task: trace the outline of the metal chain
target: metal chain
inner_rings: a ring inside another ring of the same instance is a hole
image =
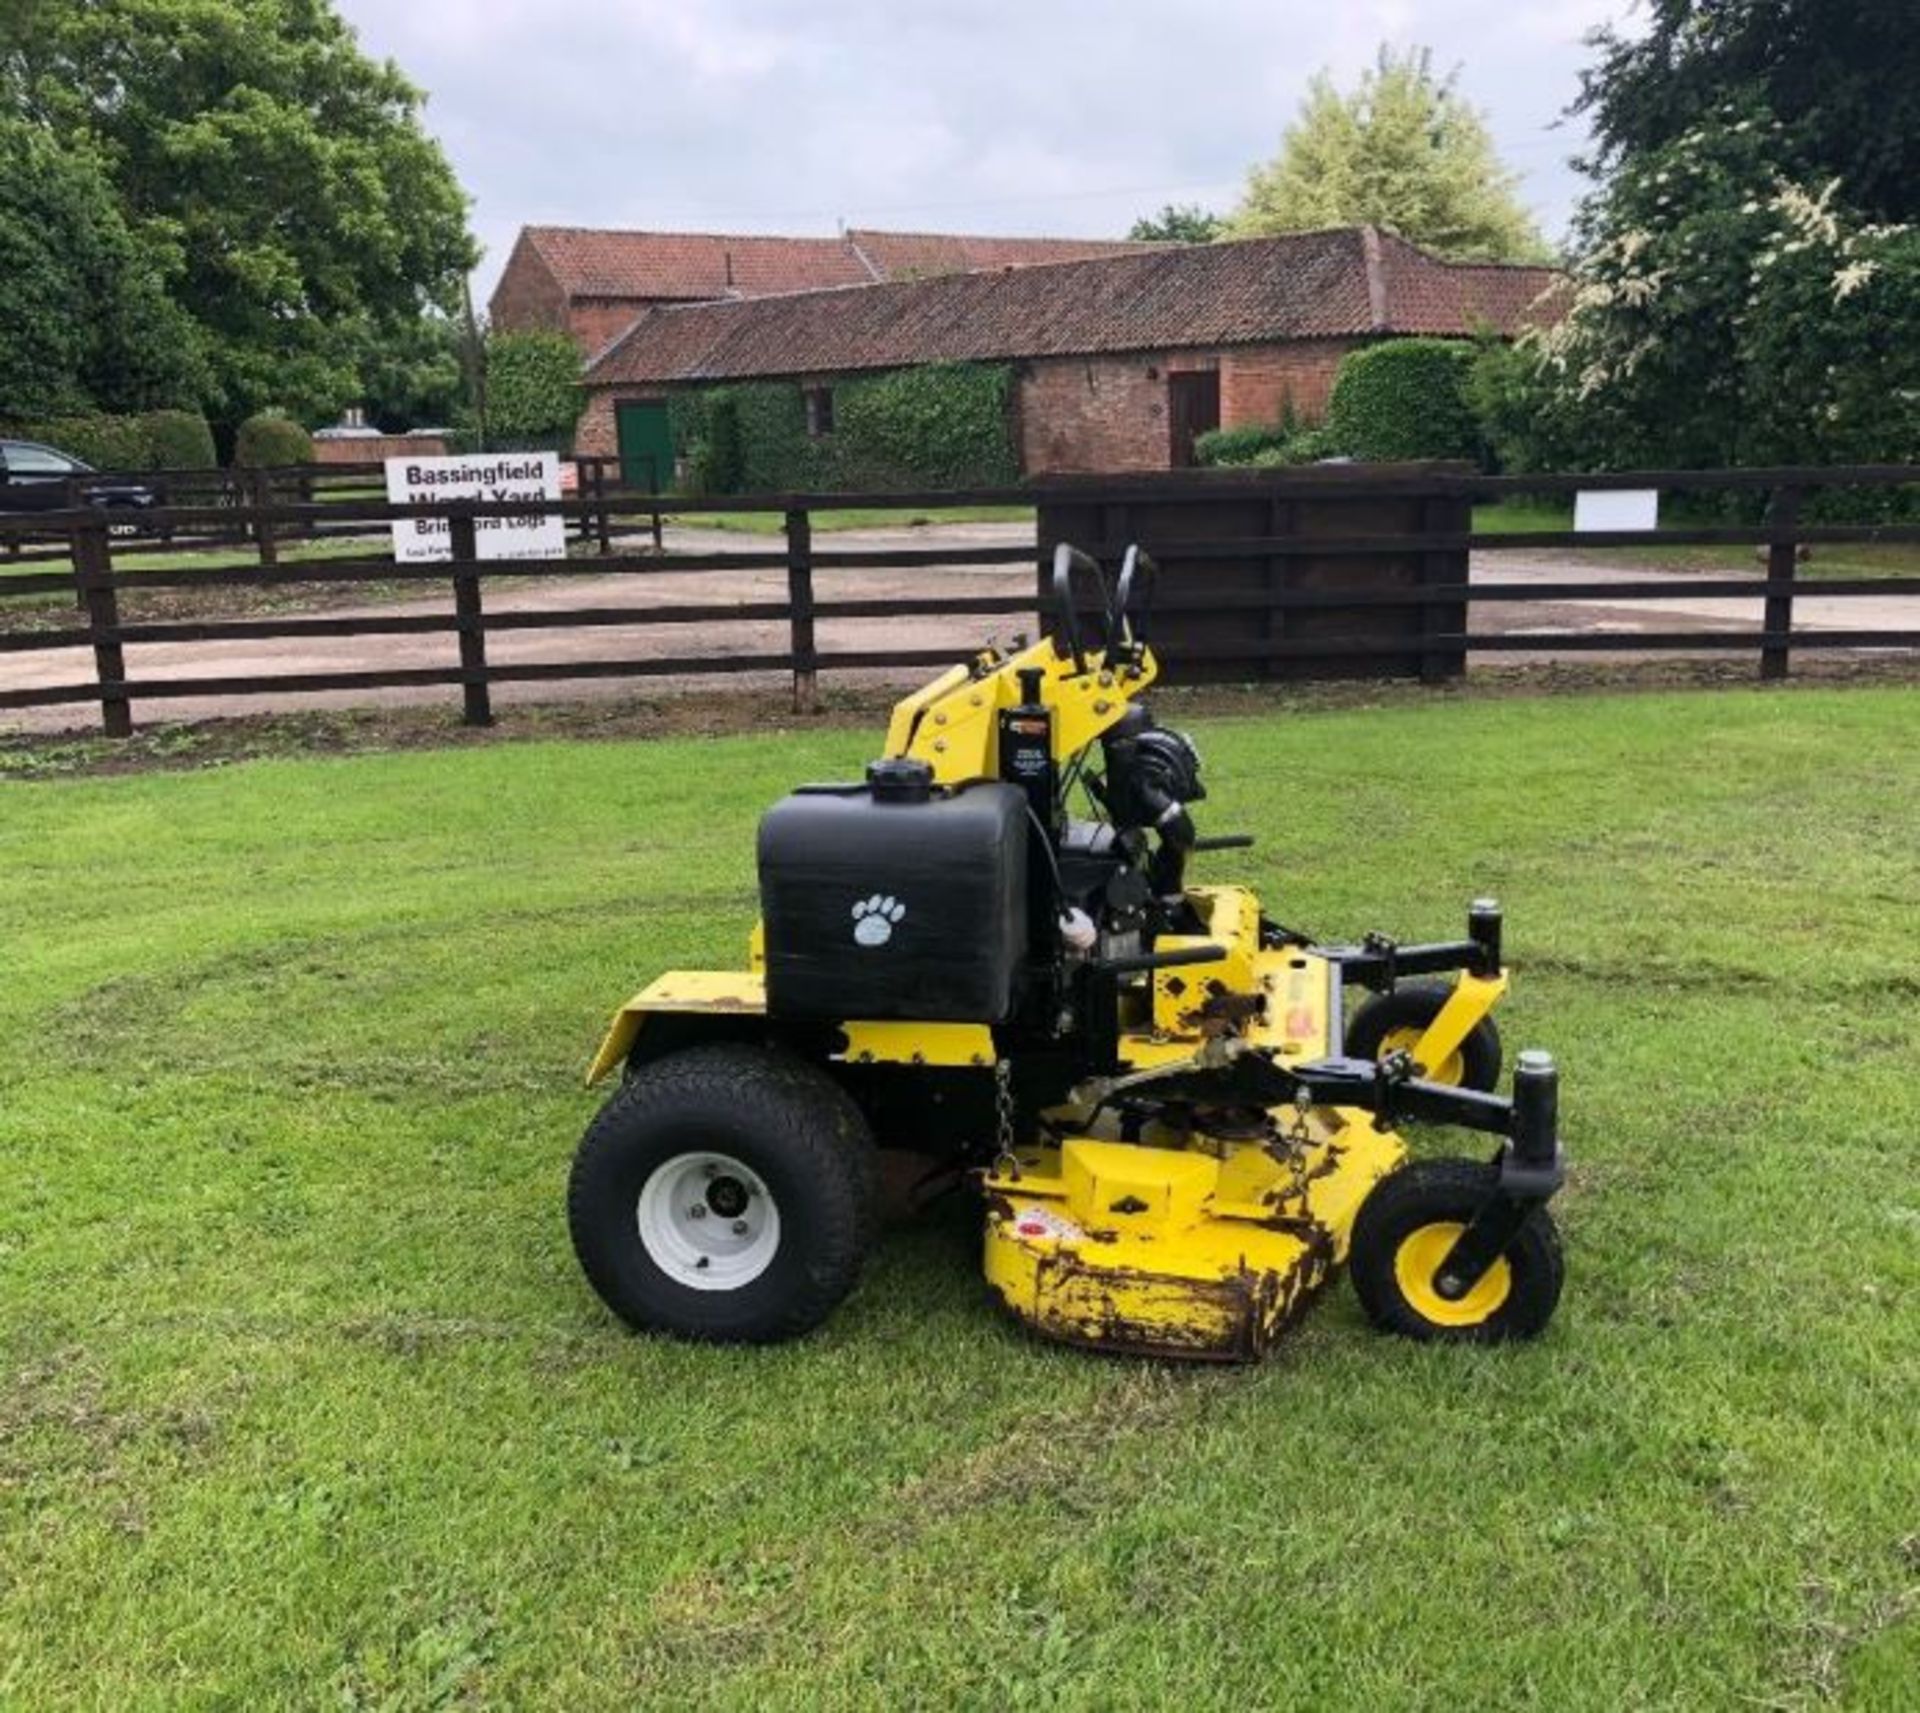
[[[1281,1138],[1285,1151],[1284,1164],[1289,1174],[1291,1200],[1305,1206],[1309,1183],[1306,1165],[1306,1154],[1314,1139],[1307,1119],[1313,1102],[1303,1086],[1296,1093],[1291,1106],[1291,1117]]]
[[[996,1134],[997,1149],[992,1175],[1017,1181],[1020,1175],[1016,1153],[1015,1103],[1012,1088],[1010,1060],[1000,1059],[994,1065]]]

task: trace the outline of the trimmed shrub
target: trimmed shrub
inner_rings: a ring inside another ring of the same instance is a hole
[[[238,468],[274,468],[312,462],[312,440],[307,431],[283,412],[268,410],[250,416],[242,422],[236,434],[233,463]]]
[[[212,431],[206,418],[198,413],[172,410],[150,412],[143,420],[146,426],[153,467],[168,470],[194,470],[215,468],[218,462]]]
[[[487,424],[490,445],[496,449],[545,449],[553,446],[569,450],[581,407],[582,362],[579,351],[570,335],[549,331],[490,334],[486,342]]]
[[[1352,352],[1341,362],[1329,402],[1327,429],[1342,451],[1365,461],[1428,459],[1479,459],[1483,448],[1475,415],[1468,402],[1467,385],[1475,350],[1467,341],[1413,338],[1384,342]]]
[[[1329,429],[1321,427],[1302,430],[1279,444],[1265,448],[1245,462],[1253,467],[1270,468],[1305,465],[1341,455],[1341,450]]]
[[[1254,463],[1261,455],[1285,446],[1299,431],[1287,425],[1262,423],[1215,429],[1196,437],[1193,447],[1195,462],[1202,466],[1244,466]]]
[[[6,436],[47,444],[105,472],[210,468],[218,464],[211,430],[204,416],[183,411],[158,411],[137,415],[90,414],[8,423],[2,429]]]

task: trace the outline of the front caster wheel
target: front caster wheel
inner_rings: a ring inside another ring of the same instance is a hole
[[[1349,1057],[1375,1060],[1397,1050],[1412,1051],[1450,998],[1452,987],[1431,983],[1410,983],[1367,1000],[1355,1013],[1347,1029],[1345,1049]],[[1423,1068],[1424,1080],[1489,1093],[1497,1087],[1502,1064],[1502,1045],[1494,1021],[1488,1016],[1478,1022],[1457,1049],[1438,1064]]]
[[[1555,1227],[1544,1206],[1528,1217],[1506,1252],[1461,1299],[1449,1300],[1434,1289],[1433,1276],[1460,1234],[1496,1188],[1499,1174],[1493,1165],[1461,1160],[1417,1162],[1383,1179],[1367,1197],[1354,1226],[1349,1266],[1360,1304],[1376,1328],[1419,1340],[1488,1343],[1535,1337],[1547,1325],[1561,1296],[1565,1264]]]
[[[636,1327],[709,1342],[771,1342],[798,1336],[819,1325],[853,1287],[876,1225],[877,1159],[871,1135],[858,1106],[823,1071],[776,1049],[714,1044],[677,1052],[641,1065],[617,1090],[588,1131],[575,1158],[567,1208],[573,1244],[591,1285],[614,1312]]]

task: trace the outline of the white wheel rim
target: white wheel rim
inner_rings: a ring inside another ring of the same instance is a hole
[[[637,1232],[648,1258],[675,1283],[700,1291],[735,1291],[761,1276],[772,1262],[780,1241],[779,1211],[762,1178],[731,1156],[706,1150],[677,1155],[656,1168],[642,1187],[637,1202]]]

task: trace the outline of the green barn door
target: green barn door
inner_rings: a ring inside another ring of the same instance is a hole
[[[673,474],[673,450],[666,403],[657,401],[620,401],[616,407],[616,425],[623,484],[649,492],[659,492],[670,486]]]

